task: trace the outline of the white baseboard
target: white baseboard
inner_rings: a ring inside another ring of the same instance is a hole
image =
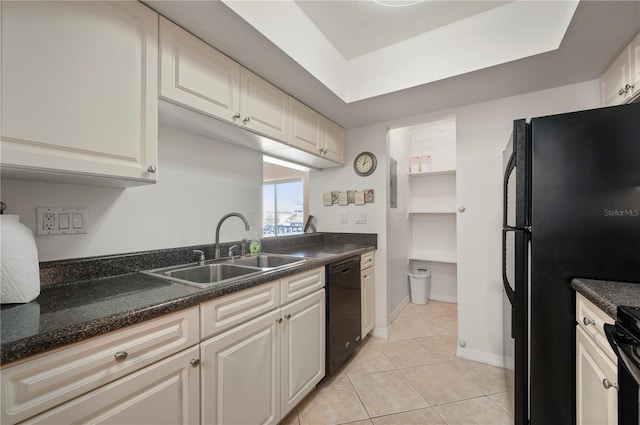
[[[429,299],[437,301],[439,301],[451,303],[457,303],[457,298],[456,296],[444,295],[430,295]]]
[[[391,333],[391,326],[386,327],[388,328],[376,327],[374,327],[373,331],[372,329],[371,335],[377,337],[387,339]]]
[[[498,356],[494,354],[479,351],[466,348],[458,347],[456,352],[457,356],[465,359],[479,362],[495,366],[505,368],[505,360],[503,356]]]
[[[390,319],[390,324],[394,321],[404,308],[410,301],[410,297],[408,295],[391,314]]]

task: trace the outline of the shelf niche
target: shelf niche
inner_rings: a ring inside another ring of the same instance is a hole
[[[412,242],[411,251],[408,261],[411,269],[426,268],[431,272],[431,280],[430,299],[457,303],[457,215],[455,158],[456,154],[456,137],[455,116],[446,119],[412,127],[412,155],[431,155],[432,159],[429,171],[410,172],[406,175],[409,181],[408,218],[411,222],[412,232]]]

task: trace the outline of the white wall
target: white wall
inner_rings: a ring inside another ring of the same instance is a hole
[[[312,171],[309,176],[310,214],[314,215],[317,230],[324,232],[343,232],[378,233],[378,247],[375,258],[375,322],[374,335],[386,337],[388,322],[387,286],[386,275],[387,265],[386,212],[388,195],[386,189],[388,173],[387,127],[383,124],[348,130],[346,137],[346,166],[330,168],[319,171]],[[374,188],[375,203],[360,205],[350,204],[346,206],[323,206],[322,197],[323,192]],[[357,176],[353,168],[353,161],[356,155],[363,151],[369,151],[375,154],[378,160],[377,170],[368,177]],[[358,213],[366,213],[366,224],[355,224],[355,218]],[[348,212],[348,224],[339,224],[340,212]]]
[[[410,254],[412,243],[411,221],[407,217],[407,213],[410,203],[409,197],[410,193],[408,177],[409,159],[412,152],[412,132],[410,127],[389,130],[389,156],[397,161],[397,208],[387,208],[387,256],[388,308],[390,312],[390,320],[394,319],[409,300],[409,292],[408,275],[409,267],[407,260]]]
[[[262,176],[262,153],[220,142],[170,127],[161,125],[159,129],[159,153],[158,180],[156,184],[122,189],[91,186],[5,180],[1,181],[2,199],[8,206],[7,212],[20,214],[22,223],[35,229],[35,207],[87,207],[89,216],[88,235],[35,236],[40,261],[101,255],[213,243],[217,220],[230,211],[242,212],[249,220],[253,231],[246,233],[240,220],[232,218],[222,226],[220,240],[227,241],[252,236],[254,230],[261,232]]]
[[[458,215],[458,274],[459,338],[467,342],[466,348],[458,350],[458,354],[464,357],[495,364],[502,364],[502,305],[501,250],[503,151],[512,133],[512,120],[598,107],[600,103],[599,81],[587,82],[464,107],[454,111],[457,121],[457,201],[467,209],[464,213]]]

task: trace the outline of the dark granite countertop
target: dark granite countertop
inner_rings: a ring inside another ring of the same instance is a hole
[[[186,308],[217,297],[303,271],[318,267],[375,249],[375,243],[340,243],[340,238],[336,239],[303,246],[287,246],[269,250],[268,252],[306,256],[308,260],[299,265],[266,271],[263,273],[205,289],[201,289],[135,272],[81,281],[43,286],[40,296],[30,303],[3,305],[0,311],[0,348],[2,365],[59,347],[122,328]]]
[[[620,282],[596,280],[580,278],[572,279],[571,287],[581,294],[611,317],[615,319],[617,315],[617,306],[627,306],[640,307],[640,284]]]

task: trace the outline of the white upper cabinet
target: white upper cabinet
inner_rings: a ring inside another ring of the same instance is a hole
[[[286,141],[288,138],[287,129],[289,96],[285,93],[253,73],[242,67],[241,71],[240,94],[240,110],[241,124],[246,127],[256,132],[275,139]]]
[[[205,117],[188,117],[174,106],[162,103],[159,114],[172,125],[193,131],[195,121],[201,134],[261,151],[273,156],[317,168],[344,164],[345,152],[345,130],[337,125],[215,49],[171,22],[160,17],[160,97],[166,100],[250,131],[239,134],[238,128],[215,122],[204,123]]]
[[[160,96],[187,107],[230,122],[238,122],[239,116],[240,90],[240,65],[176,25],[160,16]]]
[[[611,106],[631,102],[640,92],[640,33],[634,40],[627,46],[601,77],[601,93],[603,106]]]
[[[157,162],[157,123],[158,15],[139,2],[2,2],[2,177],[17,178],[36,178],[54,181],[68,181],[115,185],[124,185],[155,181]]]
[[[636,97],[640,92],[640,32],[630,45],[630,57],[631,65],[630,69],[631,73],[631,83],[632,88],[629,94],[633,97]]]
[[[344,129],[331,121],[327,119],[323,119],[324,127],[324,157],[339,164],[345,164],[345,159],[346,135]]]
[[[344,164],[345,152],[345,130],[312,109],[295,99],[290,97],[289,120],[291,129],[290,134],[289,144],[297,148],[322,157],[339,164]]]
[[[289,141],[291,145],[300,149],[317,155],[321,154],[322,135],[320,125],[322,116],[318,113],[297,100],[291,97],[289,111],[291,131],[290,132],[291,137]]]
[[[288,95],[251,72],[243,68],[236,62],[166,19],[160,18],[161,63],[160,90],[161,97],[194,110],[241,126],[263,135],[279,140],[287,139]]]

